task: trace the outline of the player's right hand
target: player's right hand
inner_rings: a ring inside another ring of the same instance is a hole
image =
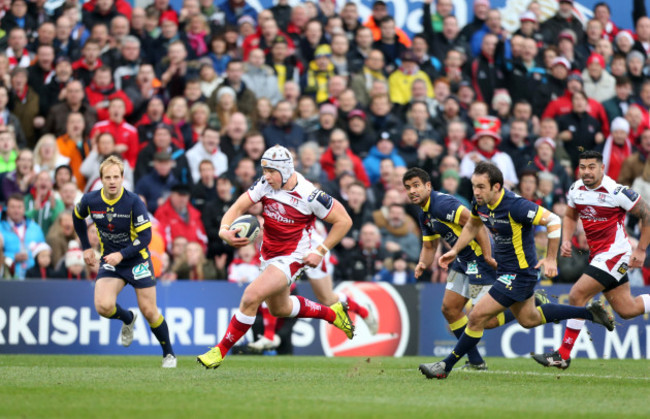
[[[245,246],[250,243],[248,238],[243,238],[237,237],[237,233],[242,230],[241,228],[237,228],[233,230],[225,229],[221,230],[219,236],[229,245],[235,248],[239,248]]]
[[[560,253],[562,257],[571,257],[572,253],[572,246],[571,241],[566,240],[562,242],[561,249],[561,253]]]
[[[457,251],[452,248],[452,249],[447,252],[440,257],[438,261],[440,267],[444,268],[444,269],[448,268],[449,264],[453,262],[457,256]]]
[[[415,270],[414,274],[416,279],[420,277],[427,268],[425,264],[421,262],[419,262],[416,267]]]
[[[96,266],[97,261],[96,258],[95,253],[93,249],[86,249],[83,253],[84,261],[87,266],[92,267]]]

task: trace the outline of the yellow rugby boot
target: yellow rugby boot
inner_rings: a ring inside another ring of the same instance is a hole
[[[223,361],[223,357],[219,348],[220,347],[213,347],[207,352],[201,355],[197,356],[197,362],[202,365],[206,367],[206,369],[215,369],[219,367]]]
[[[329,307],[336,313],[336,318],[333,323],[333,325],[343,331],[350,340],[354,337],[354,333],[355,327],[348,313],[348,307],[346,303],[338,302]]]

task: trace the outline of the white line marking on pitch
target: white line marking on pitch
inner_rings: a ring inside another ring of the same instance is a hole
[[[650,381],[650,377],[626,377],[610,375],[568,373],[559,371],[556,373],[545,373],[529,371],[516,371],[502,370],[494,371],[496,370],[482,371],[464,371],[458,371],[462,373],[483,374],[490,374],[513,375],[545,376],[552,377],[561,376],[569,377],[590,378],[609,379],[632,380]]]

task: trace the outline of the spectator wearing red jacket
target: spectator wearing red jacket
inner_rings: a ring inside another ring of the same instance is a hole
[[[125,0],[114,0],[114,6],[117,12],[125,16],[131,21],[132,9],[130,3]],[[89,12],[93,12],[97,4],[97,0],[89,0],[82,5],[82,10]]]
[[[275,19],[267,19],[258,27],[256,33],[252,34],[245,38],[242,45],[243,55],[243,60],[248,61],[248,56],[252,50],[258,48],[263,50],[266,55],[270,53],[270,49],[277,36],[284,38],[288,46],[289,54],[292,54],[295,49],[294,41],[289,36],[279,29]]]
[[[103,121],[109,119],[109,104],[112,99],[119,98],[123,101],[125,108],[125,116],[131,115],[133,108],[133,104],[127,95],[121,90],[116,89],[112,80],[111,67],[103,66],[96,70],[91,83],[86,89],[86,97],[90,105],[96,109],[98,120]]]
[[[359,157],[352,152],[349,147],[349,142],[346,132],[340,129],[335,129],[330,136],[329,146],[323,154],[320,161],[323,171],[326,173],[329,180],[334,180],[337,176],[337,172],[336,167],[337,163],[337,159],[343,156],[347,156],[352,163],[354,173],[357,179],[363,183],[367,188],[370,187],[370,182],[362,162]]]
[[[207,237],[201,217],[201,213],[189,203],[191,190],[189,186],[181,184],[177,184],[171,188],[171,193],[166,202],[157,209],[154,215],[156,219],[160,221],[160,228],[168,250],[171,251],[172,244],[177,237],[184,237],[190,242],[199,242],[206,253],[207,248]]]
[[[89,136],[92,138],[101,133],[107,132],[111,133],[115,140],[116,145],[116,149],[129,164],[132,170],[135,166],[140,148],[137,129],[124,120],[126,108],[124,100],[120,97],[113,97],[110,101],[107,111],[109,115],[107,120],[96,122]]]
[[[572,112],[572,94],[578,91],[583,91],[583,82],[582,77],[579,72],[574,72],[567,77],[567,89],[564,95],[550,102],[543,113],[541,119],[551,118],[555,118]],[[609,120],[606,112],[601,103],[589,97],[588,102],[587,113],[597,120],[601,125],[601,129],[604,136],[606,137],[610,134]]]

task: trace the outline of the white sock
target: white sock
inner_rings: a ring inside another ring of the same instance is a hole
[[[248,316],[242,313],[241,311],[237,310],[235,313],[235,318],[241,323],[250,325],[254,324],[256,316]]]
[[[572,319],[568,319],[565,327],[576,330],[581,330],[585,323],[585,320]]]
[[[348,299],[347,295],[343,293],[338,293],[339,300],[339,302],[346,303],[347,303]]]
[[[650,313],[650,294],[642,294],[641,297],[643,299],[644,305],[644,313]]]
[[[295,296],[289,296],[290,300],[291,300],[293,305],[291,313],[288,317],[295,317],[299,314],[300,308],[300,303],[299,299]]]

